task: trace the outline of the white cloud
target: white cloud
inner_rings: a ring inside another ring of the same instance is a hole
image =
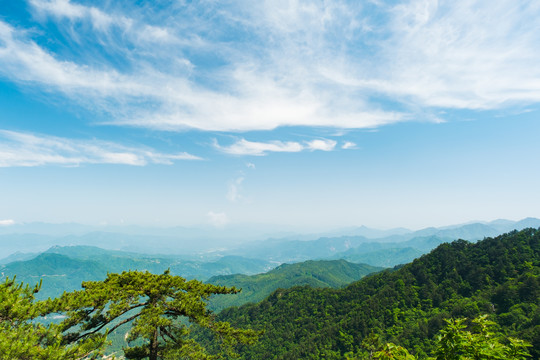
[[[250,141],[243,139],[241,139],[228,146],[221,146],[215,139],[214,143],[214,147],[225,153],[233,155],[242,155],[263,156],[273,152],[299,152],[307,150],[316,151],[314,150],[326,151],[330,151],[334,150],[337,143],[336,141],[329,139],[317,139],[303,142],[303,143],[292,141],[282,142],[284,141],[256,142]]]
[[[228,191],[226,196],[229,201],[233,202],[237,202],[243,198],[243,197],[240,193],[240,189],[242,184],[245,179],[242,175],[230,183],[229,186]]]
[[[308,141],[306,144],[308,149],[313,150],[330,151],[334,150],[335,147],[337,143],[336,141],[327,139],[315,139],[317,140]]]
[[[25,167],[49,165],[77,166],[83,164],[117,164],[143,166],[150,163],[159,164],[171,164],[176,160],[200,160],[199,157],[186,153],[167,154],[158,152],[149,148],[137,148],[129,147],[110,142],[95,140],[76,140],[44,135],[40,135],[3,130],[0,130],[0,167]]]
[[[341,148],[344,149],[356,149],[357,147],[357,145],[353,142],[348,141],[344,142]]]
[[[209,221],[213,226],[218,227],[222,227],[228,224],[229,220],[227,216],[224,212],[215,212],[211,211],[206,214],[209,220]]]
[[[246,167],[250,168],[251,169],[256,169],[256,167],[254,163],[252,163],[248,162],[247,164],[246,162]]]
[[[198,129],[216,131],[270,130],[282,126],[310,126],[344,128],[375,128],[400,121],[410,121],[426,114],[418,110],[427,107],[481,109],[499,108],[514,103],[534,104],[540,101],[540,23],[540,6],[534,2],[499,1],[495,3],[476,0],[462,2],[414,0],[388,5],[384,2],[306,1],[220,2],[204,3],[210,8],[202,12],[200,4],[177,3],[173,6],[148,12],[144,9],[110,3],[88,6],[64,0],[30,0],[36,16],[49,17],[54,21],[70,46],[72,53],[58,52],[32,39],[36,32],[18,28],[0,20],[0,75],[24,87],[61,94],[82,105],[107,114],[111,124],[166,130]],[[274,143],[272,149],[251,149],[251,153],[261,155],[270,151],[291,151],[286,143]],[[94,47],[101,47],[105,56],[94,62]],[[401,105],[394,111],[381,96]],[[233,39],[228,36],[237,32],[250,35]],[[207,15],[209,11],[215,14],[216,25]]]
[[[262,142],[256,142],[248,141],[244,139],[240,139],[235,143],[227,147],[221,146],[215,140],[214,146],[222,152],[234,155],[248,155],[261,156],[265,155],[269,152],[299,152],[305,149],[299,142],[284,142],[280,141]]]
[[[11,219],[3,219],[5,220],[0,220],[0,226],[10,226],[15,224],[15,221]]]

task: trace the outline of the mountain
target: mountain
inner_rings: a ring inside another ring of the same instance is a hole
[[[54,246],[46,252],[62,254],[72,258],[86,260],[91,259],[107,265],[110,272],[120,272],[126,270],[133,270],[148,271],[154,273],[160,273],[169,268],[173,274],[182,276],[189,279],[194,278],[201,280],[205,280],[214,275],[225,275],[238,273],[247,274],[254,274],[267,271],[273,267],[269,262],[258,259],[250,259],[238,256],[226,256],[220,257],[212,261],[196,260],[191,256],[141,254],[136,252],[129,252],[114,250],[108,250],[92,246],[63,246],[65,247]]]
[[[432,251],[409,264],[368,276],[342,289],[316,289],[308,287],[298,287],[277,290],[261,302],[223,310],[218,316],[219,320],[229,321],[234,326],[264,330],[264,334],[255,345],[242,348],[241,359],[303,359],[310,358],[343,359],[346,353],[353,357],[361,353],[360,344],[371,333],[379,334],[382,341],[389,341],[406,347],[423,357],[434,348],[434,338],[445,324],[443,319],[461,317],[473,318],[485,313],[499,325],[504,334],[531,341],[533,359],[540,359],[540,229],[526,229],[472,243],[462,240],[442,244]]]
[[[196,278],[200,280],[205,280],[216,275],[226,275],[239,273],[248,274],[254,274],[267,271],[272,268],[271,264],[263,260],[227,256],[211,262],[186,260],[181,257],[167,256],[154,257],[150,255],[102,249],[97,247],[89,246],[54,246],[43,253],[32,259],[13,262],[0,266],[1,278],[17,276],[17,280],[33,285],[43,279],[42,289],[38,294],[39,298],[55,297],[66,291],[78,290],[83,281],[103,280],[108,272],[120,273],[126,270],[148,271],[154,273],[161,273],[168,269],[174,274],[190,279]]]
[[[416,237],[406,241],[398,242],[372,242],[364,243],[359,246],[350,249],[346,251],[337,253],[328,258],[332,259],[344,259],[351,262],[368,264],[373,266],[390,267],[410,262],[433,249],[439,245],[446,242],[452,242],[451,238],[440,237],[434,235],[426,236]]]
[[[322,261],[310,261],[291,264],[283,264],[266,273],[248,276],[241,274],[217,276],[211,278],[206,282],[216,285],[240,288],[242,292],[232,295],[218,295],[212,298],[209,305],[210,309],[217,311],[230,306],[238,306],[250,302],[257,302],[263,299],[278,288],[289,288],[294,286],[305,285],[313,287],[326,287],[339,288],[359,279],[368,274],[382,270],[382,268],[363,264],[354,264],[344,260]]]
[[[39,253],[32,253],[16,252],[4,258],[0,259],[0,265],[4,265],[12,262],[19,261],[29,260],[39,255]]]
[[[277,263],[288,263],[297,262],[320,258],[328,258],[334,254],[348,250],[348,249],[357,247],[366,242],[370,242],[370,239],[360,236],[343,236],[334,238],[323,237],[316,240],[308,241],[293,240],[271,239],[263,242],[251,243],[246,244],[240,248],[235,248],[226,253],[237,254],[246,257],[263,259]]]
[[[405,264],[410,262],[424,254],[424,252],[411,247],[398,248],[388,248],[366,252],[357,248],[348,250],[348,251],[336,254],[334,258],[339,259],[343,259],[353,263],[363,263],[375,266],[389,268],[401,264]]]
[[[367,242],[390,243],[401,243],[419,237],[428,237],[433,236],[454,240],[459,238],[474,241],[513,230],[540,226],[540,219],[527,218],[519,221],[497,220],[490,222],[477,222],[437,228],[428,228],[416,231],[399,228],[387,230],[372,229],[364,226],[345,228],[326,232],[299,234],[282,227],[257,224],[251,226],[229,225],[223,228],[115,226],[95,226],[76,224],[23,223],[0,227],[0,257],[5,257],[16,252],[40,253],[53,246],[72,246],[91,245],[106,249],[149,254],[159,257],[163,254],[204,257],[202,260],[215,260],[225,255],[232,255],[271,261],[276,264],[326,258]],[[275,238],[279,235],[284,237]]]
[[[361,262],[376,266],[393,266],[411,261],[417,256],[428,252],[442,243],[460,239],[472,241],[477,241],[487,237],[492,237],[515,229],[519,230],[532,225],[540,227],[540,219],[529,218],[518,221],[502,220],[496,220],[490,223],[482,223],[478,222],[449,226],[440,228],[432,227],[414,231],[408,231],[404,229],[396,229],[385,232],[363,227],[342,230],[351,233],[355,230],[368,236],[353,235],[341,236],[327,236],[312,240],[295,240],[291,237],[248,243],[236,248],[229,249],[223,253],[240,255],[245,257],[262,259],[276,263],[297,262],[313,259],[337,259],[341,258],[353,261],[357,258]],[[387,253],[388,258],[384,259],[380,257],[382,249],[395,249]],[[400,248],[409,248],[409,256],[403,256],[403,252],[396,250]],[[371,238],[377,234],[387,236],[379,238]],[[375,252],[373,258],[366,255],[371,252]]]
[[[82,281],[90,281],[103,280],[107,273],[107,266],[96,261],[73,259],[64,255],[48,253],[43,253],[30,260],[13,262],[0,267],[1,279],[8,277],[12,278],[16,275],[17,281],[26,283],[32,286],[42,281],[42,285],[41,290],[38,294],[38,298],[42,299],[50,297],[56,297],[65,291],[69,291],[81,288]]]

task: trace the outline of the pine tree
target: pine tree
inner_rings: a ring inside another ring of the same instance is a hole
[[[52,301],[50,305],[57,311],[66,311],[68,316],[60,325],[66,340],[71,343],[76,343],[84,340],[99,339],[104,333],[113,331],[122,326],[130,324],[127,340],[131,346],[123,349],[127,359],[180,359],[184,358],[205,359],[215,358],[189,336],[193,325],[208,329],[215,334],[222,347],[222,354],[233,355],[234,345],[254,342],[259,334],[254,331],[232,328],[228,323],[215,321],[212,312],[206,308],[206,302],[212,294],[230,294],[238,292],[235,288],[230,288],[206,284],[196,280],[187,281],[179,276],[173,276],[167,271],[159,276],[148,272],[128,271],[121,274],[109,274],[104,281],[86,282],[82,284],[83,290],[65,294],[57,300]]]
[[[41,288],[41,283],[33,287],[17,283],[15,278],[11,279],[7,278],[0,286],[0,355],[2,359],[18,360],[81,359],[95,359],[101,355],[105,342],[105,336],[97,336],[69,344],[64,339],[61,327],[55,324],[43,325],[44,316],[48,315],[52,310],[46,303],[36,302],[34,296]]]

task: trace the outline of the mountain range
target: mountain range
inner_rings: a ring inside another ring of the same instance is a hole
[[[285,230],[275,231],[279,227],[262,225],[242,226],[226,226],[222,228],[196,228],[182,227],[156,228],[132,226],[92,226],[77,224],[57,224],[35,223],[0,226],[0,258],[9,256],[15,253],[40,253],[55,245],[62,246],[91,245],[110,250],[118,250],[156,255],[169,254],[190,257],[195,260],[205,260],[216,259],[224,255],[236,255],[278,262],[301,261],[317,258],[325,258],[367,242],[379,242],[400,243],[419,237],[435,236],[441,239],[462,239],[474,241],[513,230],[540,226],[540,219],[528,218],[519,221],[499,220],[488,222],[478,222],[435,228],[427,228],[416,231],[400,228],[385,230],[372,229],[364,226],[339,229],[333,231],[303,234]],[[278,248],[292,250],[289,257],[284,249],[278,254]],[[311,241],[319,241],[319,244],[310,244]],[[325,244],[325,239],[333,239]]]

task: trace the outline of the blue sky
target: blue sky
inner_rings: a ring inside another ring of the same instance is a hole
[[[501,218],[540,217],[540,121],[540,3],[532,1],[200,1],[133,1],[0,0],[0,225],[38,221],[96,224],[191,225],[274,224],[310,230],[356,225],[415,228]]]

